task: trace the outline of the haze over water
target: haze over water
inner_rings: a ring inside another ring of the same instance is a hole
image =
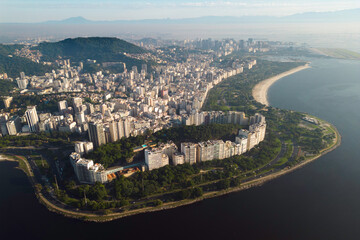
[[[0,42],[6,43],[11,42],[15,39],[38,38],[48,38],[53,41],[71,37],[90,36],[109,36],[127,39],[155,38],[168,39],[176,39],[180,40],[200,38],[206,39],[211,38],[215,39],[232,38],[237,40],[250,38],[259,39],[263,39],[271,41],[285,41],[309,44],[312,47],[320,47],[343,48],[355,51],[360,52],[360,27],[359,23],[296,23],[270,24],[264,23],[258,24],[254,23],[234,24],[137,24],[114,24],[54,25],[37,25],[17,24],[0,25],[3,32],[0,36]]]
[[[145,214],[122,219],[107,223],[88,223],[66,218],[48,211],[38,203],[24,174],[13,167],[17,164],[0,162],[0,226],[1,236],[29,239],[126,239],[278,239],[357,239],[360,234],[360,163],[360,130],[358,126],[360,118],[360,61],[312,59],[311,68],[279,80],[269,89],[269,99],[272,106],[310,113],[335,124],[343,137],[341,147],[298,170],[267,183],[263,186],[217,198],[207,200],[191,205],[165,211]]]

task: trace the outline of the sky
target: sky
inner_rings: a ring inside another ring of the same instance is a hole
[[[26,23],[35,22],[41,22],[51,20],[62,20],[67,18],[81,16],[90,20],[110,20],[157,19],[170,18],[175,19],[208,16],[283,16],[306,12],[321,12],[360,8],[360,0],[278,0],[274,1],[264,0],[104,0],[100,1],[90,0],[0,0],[0,22],[22,22]]]

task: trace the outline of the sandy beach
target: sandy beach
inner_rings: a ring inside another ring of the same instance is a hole
[[[0,155],[0,161],[16,161],[14,160],[9,158],[3,155]]]
[[[297,67],[290,70],[282,73],[270,78],[264,80],[259,83],[253,88],[252,93],[253,96],[255,100],[267,106],[269,106],[268,98],[267,96],[268,90],[273,83],[284,77],[292,74],[305,69],[310,68],[309,64],[307,63],[306,65]]]

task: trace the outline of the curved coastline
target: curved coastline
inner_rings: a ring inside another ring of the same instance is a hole
[[[269,106],[268,98],[267,94],[268,90],[271,86],[271,85],[282,78],[295,73],[301,71],[305,69],[310,68],[309,63],[306,64],[292,69],[272,77],[264,80],[255,85],[255,86],[252,91],[252,95],[256,101],[267,106]]]
[[[34,190],[36,196],[41,204],[43,204],[48,210],[62,215],[66,217],[73,218],[85,221],[100,222],[106,222],[130,216],[146,213],[170,209],[195,203],[207,199],[217,197],[231,193],[248,189],[254,187],[260,186],[269,181],[291,172],[306,165],[307,164],[336,149],[341,143],[341,137],[336,128],[336,127],[331,124],[330,125],[335,134],[335,138],[333,144],[326,148],[320,151],[320,154],[309,158],[292,167],[289,167],[262,177],[257,178],[241,184],[240,186],[218,191],[209,192],[198,198],[194,199],[188,199],[176,202],[171,202],[155,207],[148,207],[140,209],[118,213],[102,214],[86,211],[82,211],[78,209],[71,208],[59,202],[54,201],[53,199],[49,199],[36,188],[37,183],[29,164],[26,159],[19,156],[13,156],[10,158],[5,157],[0,160],[5,161],[23,161],[25,164],[25,169],[21,168],[26,174]]]
[[[61,214],[67,217],[74,218],[86,221],[101,222],[105,222],[115,220],[121,218],[144,213],[165,210],[191,204],[205,199],[212,198],[258,186],[260,186],[266,182],[298,169],[328,153],[340,146],[341,142],[341,136],[335,126],[329,123],[328,123],[335,135],[334,143],[326,148],[321,150],[319,154],[308,158],[294,166],[285,168],[279,171],[274,172],[262,177],[257,178],[243,183],[239,187],[234,187],[224,190],[209,192],[198,198],[166,203],[160,206],[154,207],[150,207],[118,213],[114,212],[107,214],[99,214],[94,212],[84,211],[75,208],[71,209],[59,202],[55,202],[53,199],[49,199],[36,189],[36,180],[26,159],[19,156],[13,156],[13,158],[1,159],[2,160],[24,161],[26,166],[24,170],[28,177],[34,189],[36,196],[41,204],[42,203],[49,210]],[[267,93],[270,86],[279,79],[310,67],[308,63],[306,65],[295,68],[270,78],[264,80],[259,83],[253,88],[252,93],[255,100],[267,106],[269,106],[267,99]]]
[[[1,157],[3,161],[24,161],[28,172],[23,168],[21,168],[26,174],[34,190],[36,196],[41,204],[43,204],[48,210],[62,215],[66,217],[73,218],[85,221],[98,222],[106,222],[130,216],[146,213],[165,210],[187,205],[207,199],[217,197],[231,193],[248,189],[254,187],[260,186],[269,181],[291,172],[306,165],[307,164],[336,149],[341,143],[341,136],[334,125],[330,124],[331,127],[335,134],[335,138],[333,144],[326,148],[320,151],[320,154],[307,159],[292,167],[289,167],[262,177],[257,178],[244,183],[239,186],[219,191],[209,192],[198,198],[194,199],[188,199],[175,202],[166,203],[160,206],[154,207],[148,207],[140,209],[118,213],[112,213],[105,215],[101,215],[87,211],[83,211],[76,209],[69,209],[64,205],[59,202],[55,202],[49,199],[36,189],[37,183],[29,164],[26,159],[19,156],[13,156],[14,158]]]

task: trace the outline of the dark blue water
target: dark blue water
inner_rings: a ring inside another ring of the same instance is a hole
[[[287,77],[274,84],[269,91],[269,98],[271,105],[310,113],[334,123],[338,128],[343,137],[343,143],[339,148],[305,167],[268,183],[263,186],[167,211],[139,215],[106,223],[88,223],[63,217],[48,211],[38,203],[24,174],[15,168],[16,164],[0,162],[0,239],[74,239],[119,239],[123,238],[134,239],[360,239],[360,129],[358,125],[360,121],[360,62],[329,60],[313,60],[311,68]]]

